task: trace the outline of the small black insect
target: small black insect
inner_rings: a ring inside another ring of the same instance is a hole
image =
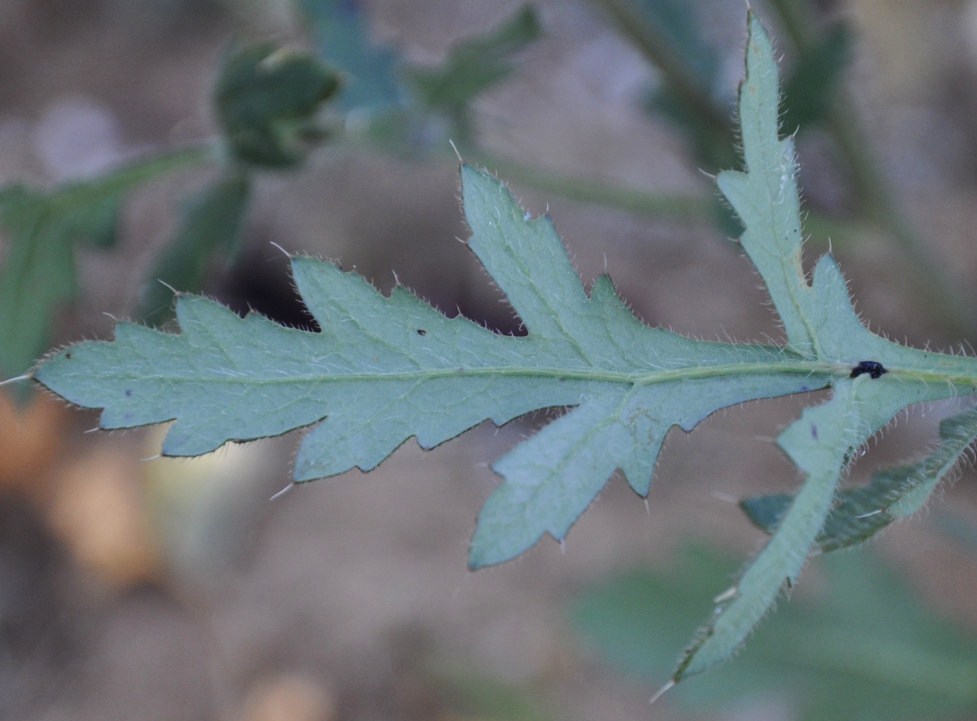
[[[869,374],[872,379],[877,379],[889,371],[878,361],[860,361],[852,370],[850,374],[850,378],[855,378],[863,374]]]

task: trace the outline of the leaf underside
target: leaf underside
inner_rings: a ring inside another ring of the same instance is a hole
[[[374,467],[412,436],[423,449],[433,447],[488,419],[499,425],[537,408],[570,409],[492,465],[503,481],[481,509],[468,560],[473,569],[517,557],[547,534],[561,540],[616,469],[642,497],[648,493],[661,443],[673,425],[688,431],[714,411],[749,400],[832,387],[831,399],[807,410],[779,436],[779,445],[800,470],[805,482],[790,503],[784,503],[768,545],[746,569],[678,665],[674,681],[728,659],[775,601],[784,583],[795,581],[832,508],[839,479],[854,451],[908,404],[974,392],[974,360],[905,348],[869,332],[854,313],[842,275],[830,256],[819,259],[809,281],[801,264],[801,227],[792,141],[778,138],[778,85],[772,48],[759,22],[751,15],[746,78],[739,96],[746,170],[720,174],[719,186],[747,228],[739,241],[764,280],[786,333],[785,347],[698,341],[640,323],[605,276],[584,289],[549,218],[530,218],[497,179],[466,165],[461,166],[463,206],[472,234],[468,244],[527,328],[524,338],[499,335],[461,317],[448,318],[400,286],[386,297],[357,275],[307,257],[291,259],[294,283],[322,332],[284,328],[255,313],[243,318],[205,298],[181,294],[175,303],[179,335],[120,322],[112,342],[82,342],[44,360],[34,370],[36,380],[80,407],[102,408],[101,427],[111,429],[174,421],[162,446],[165,455],[188,456],[208,452],[229,441],[246,441],[309,426],[297,456],[293,477],[299,482]],[[851,373],[864,360],[883,364],[885,375]]]

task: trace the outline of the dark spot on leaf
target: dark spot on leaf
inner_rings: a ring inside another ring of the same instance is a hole
[[[880,363],[876,361],[860,361],[852,370],[850,374],[850,378],[855,378],[863,374],[869,374],[872,379],[877,379],[889,371]]]
[[[812,438],[816,441],[819,439],[818,434],[818,430],[816,425],[812,424],[811,427],[811,434]]]
[[[130,389],[125,389],[124,393],[126,397],[131,397],[132,395],[132,390]]]
[[[427,330],[422,328],[418,328],[416,331],[419,336],[423,336],[427,335]]]

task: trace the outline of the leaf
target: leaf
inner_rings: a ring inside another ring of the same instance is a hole
[[[844,22],[839,22],[822,33],[812,45],[801,53],[784,87],[785,111],[780,123],[784,131],[791,133],[800,128],[811,127],[825,119],[842,78],[844,72],[851,62],[853,51],[853,40],[851,28]]]
[[[472,104],[477,96],[505,79],[513,70],[512,56],[537,38],[541,32],[537,16],[531,7],[524,7],[499,26],[483,34],[457,43],[442,63],[432,68],[411,67],[393,48],[373,45],[367,37],[365,12],[359,2],[344,0],[302,0],[302,5],[324,59],[341,70],[344,81],[339,94],[339,105],[348,117],[347,130],[363,133],[373,144],[402,152],[441,150],[449,140],[465,147],[473,138]]]
[[[100,246],[110,246],[114,241],[118,209],[125,195],[140,184],[158,175],[191,162],[200,156],[195,152],[181,152],[164,155],[123,167],[100,178],[67,184],[46,192],[17,185],[0,188],[0,223],[6,240],[0,273],[0,379],[25,372],[48,345],[51,326],[56,310],[75,293],[74,247],[81,241]]]
[[[331,65],[342,70],[344,76],[338,99],[339,106],[346,112],[353,111],[372,114],[397,109],[402,103],[400,83],[396,73],[397,56],[391,49],[372,45],[368,38],[363,6],[358,0],[300,0],[300,4],[310,24],[322,58]]]
[[[351,468],[372,469],[412,434],[424,448],[431,448],[488,418],[500,424],[536,408],[577,406],[496,466],[509,479],[484,508],[470,554],[473,568],[503,561],[530,547],[546,532],[561,539],[616,467],[621,467],[637,493],[647,494],[656,455],[670,425],[689,429],[716,409],[748,399],[801,391],[826,382],[827,368],[800,364],[777,348],[695,341],[638,323],[606,278],[597,280],[588,298],[549,219],[528,220],[501,183],[467,166],[462,169],[464,203],[474,234],[469,244],[511,302],[530,334],[526,337],[500,336],[462,318],[448,319],[400,287],[386,298],[357,276],[308,257],[291,260],[295,284],[323,332],[314,333],[284,328],[255,314],[243,319],[206,298],[179,296],[175,315],[183,332],[177,336],[122,322],[117,326],[115,342],[84,342],[46,360],[36,371],[37,380],[78,405],[103,408],[102,427],[123,428],[175,419],[162,448],[165,455],[197,455],[231,440],[250,440],[327,420],[306,435],[296,459],[295,479],[301,481],[338,474]],[[526,503],[513,516],[509,508],[527,493]]]
[[[659,86],[649,93],[645,105],[650,112],[667,120],[689,142],[696,160],[705,168],[716,171],[736,161],[729,109],[731,99],[717,87],[716,79],[722,76],[719,56],[715,47],[702,33],[703,23],[699,21],[696,5],[678,0],[605,0],[601,4],[615,16],[622,33],[657,66],[661,76]]]
[[[268,167],[289,167],[301,161],[307,143],[318,139],[322,132],[315,124],[315,116],[322,105],[336,93],[339,87],[339,77],[318,59],[307,53],[280,49],[268,44],[232,49],[226,59],[215,89],[215,101],[218,117],[233,157],[245,163]]]
[[[731,698],[748,708],[751,699],[789,705],[780,715],[802,721],[843,718],[849,721],[896,721],[900,719],[972,718],[977,710],[977,638],[925,607],[916,597],[911,586],[873,554],[862,551],[819,558],[822,582],[814,595],[804,595],[778,607],[736,661],[677,692],[670,701],[695,716],[729,706]],[[640,568],[625,569],[593,584],[569,604],[570,619],[585,641],[615,668],[642,681],[658,679],[667,672],[688,628],[708,609],[708,596],[715,578],[734,574],[737,561],[713,549],[691,544],[684,547],[673,567],[663,571]]]
[[[246,174],[228,173],[212,184],[194,194],[185,205],[181,222],[174,237],[156,260],[140,305],[143,320],[152,325],[160,325],[171,316],[171,288],[175,287],[190,290],[200,290],[207,276],[208,269],[215,256],[229,257],[238,245],[250,194],[250,183]]]
[[[972,410],[942,421],[940,425],[940,446],[928,456],[917,462],[883,470],[875,473],[868,485],[843,491],[838,494],[817,540],[818,546],[825,552],[846,548],[867,540],[894,521],[909,516],[921,509],[937,486],[952,471],[977,437],[977,411]],[[792,498],[789,494],[775,494],[743,500],[740,505],[754,524],[769,533],[775,529]]]
[[[461,140],[468,140],[471,133],[470,104],[481,93],[505,79],[512,71],[511,56],[537,39],[540,34],[539,22],[533,9],[527,5],[505,23],[487,34],[464,41],[455,47],[441,66],[431,69],[416,68],[409,71],[408,77],[412,82],[422,104],[429,108],[443,113],[452,120],[454,129],[462,135]]]
[[[807,359],[839,359],[860,353],[848,377],[832,381],[832,399],[806,411],[780,435],[777,443],[806,476],[805,483],[780,518],[777,528],[763,550],[745,569],[735,585],[720,595],[715,613],[698,634],[672,676],[673,683],[729,658],[775,602],[783,586],[795,583],[809,551],[824,525],[840,478],[856,450],[906,406],[923,400],[948,397],[958,392],[973,393],[972,359],[966,359],[956,380],[960,388],[935,389],[926,378],[935,367],[954,363],[950,356],[940,356],[894,344],[868,331],[856,316],[836,262],[826,255],[817,262],[810,285],[802,267],[802,238],[793,140],[779,138],[779,96],[776,65],[770,41],[757,18],[751,14],[746,59],[746,77],[740,89],[739,114],[746,171],[724,171],[716,181],[746,227],[740,241],[764,280],[785,331],[788,347]],[[878,366],[878,374],[861,372],[865,365]]]
[[[728,659],[777,599],[784,584],[794,583],[828,516],[839,480],[858,448],[906,405],[977,392],[977,360],[902,347],[870,332],[854,312],[843,277],[832,258],[822,256],[808,279],[802,264],[802,238],[793,144],[778,135],[779,92],[773,50],[758,20],[751,13],[746,76],[739,99],[746,170],[720,174],[718,184],[746,227],[740,242],[766,284],[787,336],[784,346],[695,341],[637,321],[606,276],[584,289],[549,218],[531,218],[497,180],[466,165],[461,168],[463,205],[472,234],[468,244],[525,325],[526,337],[499,336],[463,318],[447,318],[400,286],[385,297],[356,275],[308,258],[292,258],[294,283],[322,332],[287,329],[255,314],[242,318],[204,298],[183,295],[176,300],[177,335],[120,322],[113,342],[84,342],[45,359],[35,369],[33,378],[77,405],[103,409],[100,426],[110,429],[173,421],[162,447],[165,455],[198,455],[229,441],[245,441],[309,426],[296,458],[294,477],[299,482],[334,475],[355,467],[370,471],[411,436],[429,449],[488,419],[499,425],[537,408],[568,408],[567,412],[492,465],[504,480],[480,512],[468,559],[473,569],[514,558],[547,534],[561,540],[617,468],[639,496],[647,495],[664,437],[674,425],[689,431],[712,412],[748,400],[831,387],[831,399],[807,410],[779,436],[779,444],[805,480],[766,546],[721,600],[672,676],[674,682]]]

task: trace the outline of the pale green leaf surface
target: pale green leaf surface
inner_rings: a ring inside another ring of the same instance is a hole
[[[197,455],[227,442],[270,436],[327,419],[305,437],[296,459],[295,478],[300,481],[337,474],[355,467],[369,471],[412,435],[428,449],[487,419],[500,424],[536,408],[577,406],[528,444],[499,461],[498,470],[508,479],[483,510],[472,547],[471,564],[476,567],[507,560],[535,543],[545,533],[561,538],[615,469],[621,468],[636,491],[646,495],[661,440],[673,424],[689,429],[714,410],[748,399],[808,390],[826,384],[828,369],[798,363],[796,357],[777,348],[693,341],[660,329],[648,329],[633,316],[607,279],[599,279],[587,296],[549,219],[528,219],[501,183],[468,167],[462,169],[464,206],[474,233],[469,243],[530,331],[527,337],[502,337],[462,318],[448,319],[401,287],[386,298],[356,275],[310,258],[292,259],[294,283],[322,330],[316,333],[284,328],[255,314],[243,318],[201,297],[180,296],[175,310],[181,334],[162,333],[131,324],[119,324],[114,342],[82,343],[44,362],[35,373],[38,380],[78,405],[104,408],[101,423],[104,428],[124,428],[175,419],[162,448],[166,455]]]
[[[718,181],[746,227],[741,243],[763,277],[787,334],[786,348],[697,341],[638,322],[606,277],[584,289],[549,218],[531,218],[496,179],[464,165],[461,171],[464,210],[472,233],[469,245],[527,328],[526,337],[499,336],[463,318],[449,319],[401,287],[385,297],[358,276],[309,258],[292,259],[294,283],[322,332],[287,329],[254,314],[243,319],[207,299],[182,295],[175,305],[180,334],[169,334],[120,323],[113,342],[83,342],[38,364],[34,378],[65,398],[85,407],[103,408],[102,427],[123,428],[173,420],[162,449],[166,455],[197,455],[231,440],[244,441],[311,425],[298,452],[294,476],[298,482],[337,474],[355,467],[369,471],[411,436],[428,449],[487,419],[500,424],[536,408],[570,409],[493,465],[504,481],[481,509],[468,560],[472,568],[502,562],[526,550],[546,533],[560,540],[617,468],[635,491],[645,496],[664,437],[674,425],[689,430],[713,411],[748,400],[833,387],[829,401],[808,409],[780,435],[779,443],[805,480],[766,546],[723,599],[672,677],[675,681],[726,660],[774,603],[785,582],[794,582],[830,511],[839,479],[859,447],[908,404],[975,392],[976,360],[904,348],[872,333],[858,320],[837,264],[827,256],[817,263],[808,282],[801,263],[801,229],[792,143],[778,138],[776,68],[770,43],[758,21],[751,15],[746,78],[739,97],[746,171],[723,173]],[[886,370],[877,377],[857,370],[864,361]]]
[[[810,285],[802,269],[802,239],[794,153],[791,139],[780,140],[778,129],[779,90],[772,46],[758,19],[751,13],[745,79],[741,87],[739,110],[746,172],[728,171],[719,175],[718,184],[746,226],[740,241],[763,278],[785,329],[788,346],[804,358],[830,360],[849,359],[853,367],[864,360],[882,363],[888,372],[877,379],[865,374],[832,382],[833,394],[828,402],[807,410],[779,436],[779,445],[805,476],[804,485],[781,514],[775,531],[761,553],[747,566],[735,585],[718,597],[717,609],[678,664],[673,681],[705,670],[731,657],[775,602],[785,584],[794,583],[829,514],[839,481],[855,451],[908,404],[974,391],[973,360],[940,356],[897,345],[869,332],[855,314],[843,279],[834,261],[825,255],[816,265]],[[951,377],[934,384],[929,373],[936,366],[953,366],[960,375],[959,387]]]

